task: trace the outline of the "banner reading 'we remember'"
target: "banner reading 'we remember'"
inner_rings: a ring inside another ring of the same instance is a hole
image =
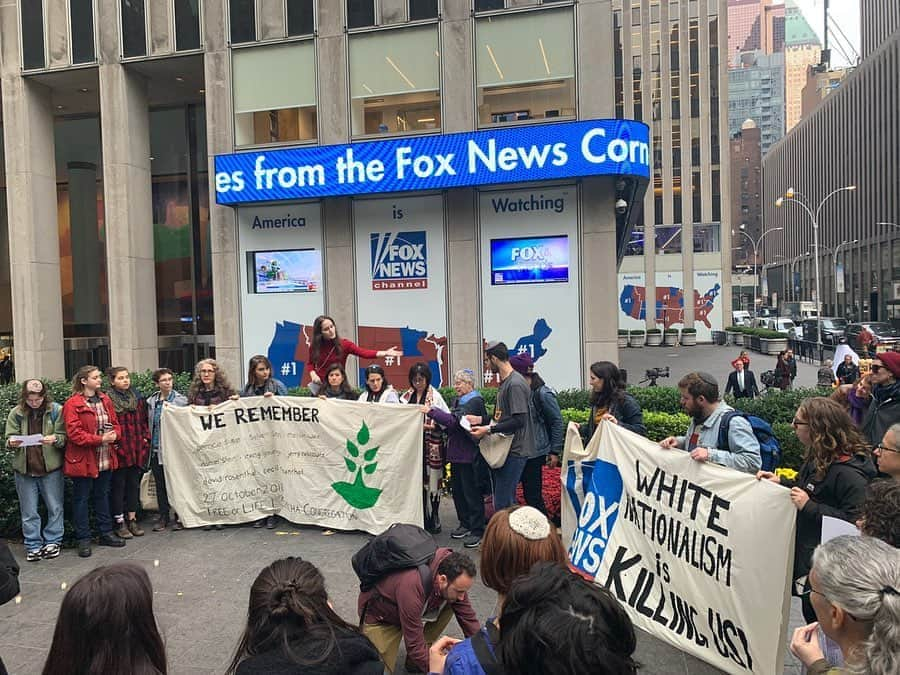
[[[251,397],[225,403],[213,408],[165,406],[161,423],[166,480],[173,506],[186,526],[246,523],[275,513],[294,523],[318,525],[329,528],[379,533],[395,522],[422,523],[422,442],[423,416],[417,407],[291,397]]]
[[[571,562],[583,573],[609,589],[624,606],[637,627],[729,673],[781,673],[790,602],[789,581],[793,549],[795,512],[786,489],[725,467],[696,462],[681,450],[663,450],[658,444],[609,422],[602,422],[585,449],[574,425],[568,429],[564,458],[562,524]]]

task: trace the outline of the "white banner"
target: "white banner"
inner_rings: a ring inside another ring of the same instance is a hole
[[[311,524],[340,530],[362,530],[376,535],[395,522],[422,524],[422,458],[423,417],[418,407],[293,397],[248,397],[209,408],[166,406],[161,420],[165,449],[165,470],[170,499],[182,522],[190,528],[210,524],[239,524],[276,514],[296,524]]]
[[[601,423],[585,449],[573,424],[569,426],[564,454],[562,524],[573,566],[608,589],[622,602],[637,627],[729,673],[781,673],[790,602],[789,581],[792,558],[795,515],[788,490],[725,467],[697,462],[680,450],[662,450],[656,443],[609,423]]]

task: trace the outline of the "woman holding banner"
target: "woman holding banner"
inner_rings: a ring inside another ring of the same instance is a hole
[[[366,368],[366,380],[365,389],[360,395],[358,401],[373,403],[400,403],[397,392],[391,387],[386,378],[384,369],[375,363]]]
[[[256,396],[288,396],[287,387],[280,381],[272,376],[273,371],[272,364],[265,355],[254,355],[249,361],[247,382],[239,395],[243,397]]]
[[[338,363],[333,363],[327,368],[326,379],[326,384],[319,392],[319,397],[327,399],[357,400],[358,396],[347,380],[347,376],[343,366]]]
[[[643,436],[647,434],[640,405],[632,395],[626,392],[626,384],[623,372],[614,364],[608,361],[594,362],[590,367],[589,381],[591,389],[590,401],[591,407],[588,421],[580,426],[580,433],[585,442],[589,441],[600,422],[606,420]]]
[[[190,386],[187,397],[189,405],[215,406],[230,399],[235,400],[239,397],[231,385],[218,363],[212,359],[203,359],[196,364],[194,378]]]
[[[310,347],[308,367],[310,379],[310,389],[313,394],[317,394],[327,373],[329,365],[336,362],[345,368],[347,358],[351,354],[361,358],[369,359],[380,358],[385,356],[400,357],[404,353],[396,347],[385,350],[374,350],[362,348],[351,341],[338,336],[335,322],[330,316],[320,315],[315,320],[313,326],[313,335]]]
[[[790,488],[790,497],[797,510],[793,580],[805,579],[805,589],[809,588],[809,573],[814,549],[821,540],[822,517],[826,515],[851,522],[855,520],[856,512],[864,501],[867,484],[877,475],[867,445],[845,410],[837,402],[825,397],[814,397],[803,400],[792,421],[796,437],[805,448],[804,461],[795,480],[789,480],[767,471],[759,471],[756,476]],[[802,596],[804,617],[811,623],[816,618],[808,594],[797,593]]]

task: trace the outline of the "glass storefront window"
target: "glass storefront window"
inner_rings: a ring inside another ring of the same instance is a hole
[[[176,51],[199,49],[201,45],[199,0],[175,0],[174,8],[175,16],[175,45]]]
[[[255,5],[254,0],[230,0],[229,5],[230,31],[231,43],[236,44],[255,41],[256,39],[255,14]]]
[[[655,230],[655,246],[657,254],[681,254],[682,250],[682,225],[670,225],[668,226],[657,226]],[[680,217],[680,212],[676,209],[676,217]],[[681,198],[678,198],[679,203]]]
[[[575,116],[575,72],[573,11],[567,8],[482,18],[476,21],[476,92],[479,126],[548,118],[570,118]]]
[[[93,0],[70,0],[70,14],[72,61],[74,64],[89,63],[96,61],[95,50],[93,5]]]
[[[312,35],[314,32],[314,0],[287,0],[287,32],[288,36],[295,36]]]
[[[146,37],[146,22],[144,0],[121,0],[122,41],[124,58],[145,56],[147,52]]]
[[[720,223],[709,223],[705,224],[695,224],[693,228],[693,251],[696,253],[715,253],[720,251]]]
[[[645,233],[644,226],[640,225],[635,225],[633,229],[626,245],[624,255],[627,256],[642,256],[644,253],[644,241]]]
[[[438,28],[432,25],[350,35],[350,82],[352,135],[357,136],[385,133],[402,133],[441,129],[440,88],[440,57]]]
[[[312,140],[317,139],[315,42],[308,41],[232,50],[235,121],[235,142],[237,146]]]
[[[27,70],[45,68],[45,62],[43,4],[42,0],[32,0],[28,2],[20,3],[23,61],[23,68]]]

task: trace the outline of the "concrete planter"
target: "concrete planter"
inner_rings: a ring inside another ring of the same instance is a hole
[[[682,330],[681,337],[681,342],[682,346],[692,346],[696,345],[696,341],[697,337],[696,333],[687,333]]]
[[[628,345],[628,335],[617,335],[617,346],[620,348],[626,348]]]
[[[730,331],[726,330],[727,339],[729,345],[734,345],[738,344],[737,341],[738,337],[743,337],[743,335],[739,333],[734,331]],[[741,340],[741,344],[744,342]]]
[[[778,338],[774,339],[760,338],[760,350],[762,354],[776,355],[780,352],[787,349],[787,338]]]
[[[628,346],[634,348],[639,348],[644,346],[646,337],[646,334],[642,332],[638,333],[630,333],[628,340]]]
[[[659,346],[662,344],[663,334],[661,333],[647,333],[646,342],[647,346]]]
[[[678,332],[677,331],[673,332],[667,332],[663,334],[663,346],[676,346],[678,343]]]
[[[733,344],[737,346],[744,346],[744,334],[734,332],[729,334],[733,336],[734,341]]]

